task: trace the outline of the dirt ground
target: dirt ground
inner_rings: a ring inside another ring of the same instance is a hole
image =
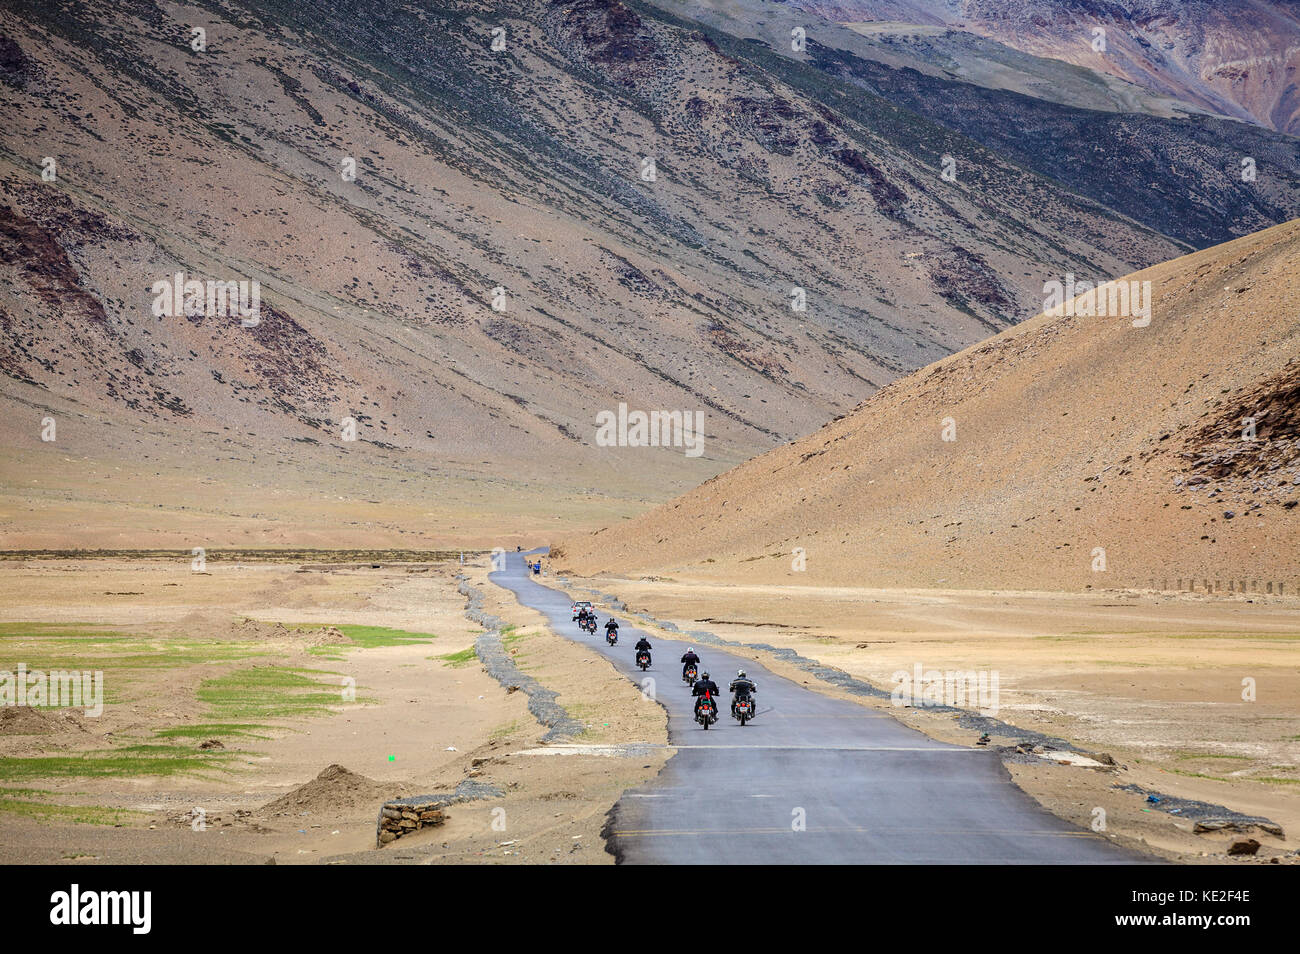
[[[519,665],[561,692],[560,703],[590,728],[563,757],[536,757],[543,731],[528,711],[525,693],[508,691],[485,673],[471,651],[480,629],[464,617],[465,599],[457,592],[459,563],[367,567],[208,563],[207,573],[193,573],[188,563],[85,560],[0,562],[0,667],[101,669],[106,693],[103,713],[14,707],[0,725],[0,863],[170,863],[269,862],[281,863],[500,862],[613,863],[599,836],[605,814],[622,790],[657,772],[663,752],[609,755],[582,745],[664,740],[662,713],[598,658],[533,626],[512,631],[509,643]],[[212,709],[213,679],[305,671],[329,699],[319,711],[279,713],[273,706],[244,717],[255,724],[244,735]],[[454,804],[446,824],[374,849],[378,805],[391,797],[450,791],[467,777],[496,786],[502,796]],[[165,744],[164,767],[198,757],[209,735],[218,743],[193,770],[149,774],[128,762],[84,773],[68,760],[104,756],[151,757]],[[392,645],[357,645],[337,630],[313,626],[377,626],[433,639]],[[354,680],[355,702],[342,697],[343,679]]]
[[[929,670],[996,670],[999,680],[997,720],[1112,757],[1118,765],[1104,770],[1065,765],[1031,756],[1007,764],[1016,782],[1052,812],[1089,827],[1103,808],[1108,835],[1171,859],[1192,862],[1295,862],[1300,829],[1300,673],[1300,602],[1275,597],[1219,598],[1112,592],[1081,594],[757,586],[605,577],[570,581],[575,591],[587,586],[684,630],[705,630],[729,641],[785,647],[890,691],[895,671]],[[1285,838],[1250,831],[1262,846],[1255,858],[1227,858],[1224,851],[1243,834],[1193,833],[1193,822],[1153,807],[1142,797],[1116,787],[1131,784],[1167,796],[1205,801],[1281,824]],[[848,695],[766,652],[752,651],[765,665],[820,690],[880,708],[933,737],[973,745],[981,732],[958,725],[954,714],[893,706],[890,700]],[[1245,679],[1254,680],[1255,701],[1243,700]],[[1012,746],[1014,740],[994,737],[989,744]]]
[[[209,562],[207,573],[193,573],[186,561],[34,560],[0,563],[0,670],[62,664],[104,671],[104,712],[0,709],[0,863],[246,863],[612,863],[599,835],[607,812],[622,791],[654,777],[668,756],[663,713],[600,657],[546,630],[541,617],[486,582],[486,562],[362,566]],[[1293,861],[1300,821],[1300,676],[1294,663],[1300,616],[1293,600],[1155,596],[1131,593],[1067,594],[744,586],[604,578],[570,582],[623,598],[631,609],[730,640],[787,647],[887,689],[897,669],[997,670],[1000,689],[996,718],[1114,758],[1115,769],[1089,769],[1028,757],[1007,764],[1016,782],[1053,812],[1086,826],[1104,809],[1108,835],[1174,860],[1221,863],[1236,834],[1193,834],[1191,821],[1153,809],[1119,784],[1213,803],[1280,823],[1285,838],[1254,831],[1260,854],[1232,862]],[[559,703],[588,729],[569,744],[546,745],[524,697],[489,678],[471,652],[480,629],[465,618],[458,575],[482,591],[486,610],[507,620],[506,643],[520,669],[559,693]],[[208,692],[214,679],[264,670],[304,672],[330,691],[353,679],[357,701],[331,700],[322,711],[248,715],[252,735],[227,734]],[[450,791],[467,778],[497,786],[502,796],[452,805],[447,823],[374,849],[376,808],[387,798]],[[160,743],[178,746],[168,757],[215,759],[183,772],[68,770],[67,760],[107,753],[150,756]],[[978,735],[948,715],[847,695],[938,738],[970,745]],[[357,624],[431,638],[378,646],[346,635]],[[841,692],[765,652],[753,651],[767,665],[826,693]],[[1242,679],[1255,680],[1256,701],[1242,700]],[[53,760],[48,776],[29,768],[39,758]],[[175,737],[167,732],[211,725],[212,729]],[[223,747],[199,752],[211,736]]]

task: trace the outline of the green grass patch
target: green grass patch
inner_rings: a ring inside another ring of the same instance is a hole
[[[318,678],[336,675],[325,671],[272,666],[264,666],[238,670],[203,682],[197,692],[198,699],[206,705],[216,721],[245,724],[270,719],[314,716],[327,714],[331,707],[343,704],[342,683],[333,685]]]
[[[270,730],[271,726],[253,723],[202,723],[173,727],[156,731],[155,736],[161,738],[190,738],[206,740],[212,738],[245,738],[268,739],[272,736],[263,733]]]
[[[39,821],[97,825],[128,825],[145,820],[149,817],[147,813],[124,809],[96,806],[66,806],[0,797],[0,812],[34,819]]]
[[[334,627],[352,640],[353,645],[333,644],[310,648],[311,654],[338,658],[343,652],[355,649],[367,649],[427,643],[437,638],[436,634],[410,631],[378,626],[345,624]],[[303,629],[323,629],[327,624],[298,624],[294,628]]]
[[[203,753],[181,746],[137,745],[113,750],[102,750],[58,756],[0,758],[0,778],[16,781],[41,778],[153,777],[169,777],[185,775],[198,775],[225,770],[225,763],[240,754],[231,752]]]
[[[187,666],[235,662],[269,654],[267,650],[253,644],[161,636],[156,637],[103,629],[86,624],[53,626],[37,623],[0,623],[0,639],[15,641],[5,646],[6,655],[27,665],[28,670],[114,671],[174,669]]]
[[[435,658],[442,661],[447,665],[456,668],[464,667],[478,660],[474,648],[471,647],[464,650],[431,658]]]

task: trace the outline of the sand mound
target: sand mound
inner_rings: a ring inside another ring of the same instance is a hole
[[[36,708],[28,706],[0,706],[0,735],[14,736],[60,734],[86,734],[91,733],[84,721],[83,711],[79,709],[57,708]]]
[[[803,439],[754,459],[642,517],[563,543],[551,554],[557,569],[583,574],[669,572],[711,581],[821,585],[1058,588],[1158,587],[1180,590],[1179,580],[1256,593],[1282,582],[1292,595],[1300,584],[1300,319],[1293,304],[1300,293],[1300,219],[1121,279],[1149,283],[1150,324],[1134,326],[1131,316],[1041,315],[884,388],[855,411]]]
[[[307,643],[314,646],[347,643],[352,643],[351,639],[334,626],[327,626],[321,629],[307,630],[305,638]]]
[[[38,710],[27,706],[7,706],[0,709],[0,735],[40,735],[53,733],[57,729],[52,719]]]
[[[350,809],[372,804],[376,807],[385,800],[406,795],[405,791],[398,786],[378,782],[355,773],[338,764],[331,764],[314,779],[262,807],[260,815],[312,813],[317,814]]]

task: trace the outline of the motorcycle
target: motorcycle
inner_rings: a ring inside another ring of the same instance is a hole
[[[616,645],[618,638],[616,630],[607,630],[606,635],[607,644],[611,646]]]
[[[752,699],[747,693],[738,697],[733,707],[733,716],[739,720],[742,727],[746,724],[747,721],[753,718],[754,712],[754,704]]]
[[[692,664],[686,667],[683,674],[683,681],[689,686],[693,686],[697,678],[697,667]]]
[[[595,618],[590,616],[587,620],[583,628],[591,635],[595,635],[597,627]]]
[[[651,660],[650,653],[646,650],[642,649],[637,652],[636,663],[643,672],[650,666]]]
[[[717,713],[716,704],[712,698],[711,692],[706,692],[696,704],[695,719],[707,731],[709,725],[717,721]]]

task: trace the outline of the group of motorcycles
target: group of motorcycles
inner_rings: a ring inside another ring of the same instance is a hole
[[[712,690],[706,688],[697,698],[695,709],[695,719],[705,730],[718,721],[717,703]],[[731,710],[734,718],[739,721],[742,727],[755,716],[755,704],[750,693],[739,687]],[[597,628],[597,617],[589,604],[575,604],[573,618],[582,631],[595,635]],[[695,663],[689,663],[684,666],[682,679],[693,691],[699,679],[699,666]],[[651,656],[648,649],[638,646],[636,653],[636,664],[643,672],[651,666]],[[617,623],[611,620],[612,625],[606,624],[606,641],[611,647],[618,643]]]
[[[695,711],[695,721],[707,731],[710,726],[718,721],[717,702],[711,689],[706,689],[696,698]],[[755,716],[754,698],[744,688],[738,687],[732,706],[732,717],[737,719],[742,727]],[[687,663],[683,671],[683,682],[694,691],[696,685],[699,680],[699,669],[695,663]],[[743,669],[739,675],[743,677]]]

